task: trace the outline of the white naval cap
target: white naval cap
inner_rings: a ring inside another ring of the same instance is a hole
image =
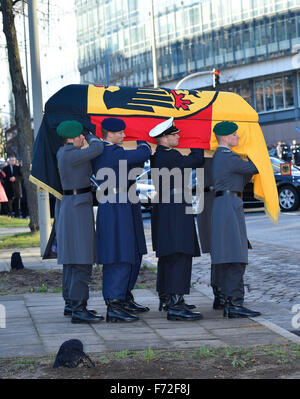
[[[179,132],[180,130],[175,126],[173,117],[170,118],[160,123],[150,130],[149,135],[151,137],[156,138],[167,135],[171,134],[175,134]]]

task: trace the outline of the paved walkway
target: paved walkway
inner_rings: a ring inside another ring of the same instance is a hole
[[[0,297],[0,303],[5,306],[6,314],[6,328],[0,328],[0,358],[53,354],[57,353],[61,344],[68,339],[77,338],[83,341],[85,351],[89,353],[96,353],[108,351],[120,351],[124,349],[140,350],[149,348],[156,349],[194,348],[204,345],[216,346],[237,345],[246,346],[260,344],[280,344],[287,343],[289,339],[300,344],[300,338],[265,322],[265,318],[247,319],[224,319],[221,311],[212,311],[210,299],[194,288],[186,300],[197,305],[198,309],[202,312],[204,319],[196,322],[174,322],[166,320],[166,314],[157,310],[158,301],[153,291],[140,289],[134,292],[137,301],[150,307],[151,311],[141,315],[139,321],[131,324],[127,323],[107,323],[103,321],[97,324],[85,325],[72,324],[69,318],[62,315],[64,304],[60,294],[35,294],[8,296]],[[89,306],[98,310],[101,314],[105,315],[106,306],[99,294],[93,293],[89,301]],[[271,313],[275,310],[266,304],[260,304],[264,311]]]
[[[202,345],[221,346],[228,345],[281,344],[288,342],[300,343],[300,337],[290,332],[292,329],[291,322],[294,315],[288,308],[272,301],[264,301],[262,297],[258,302],[253,302],[248,292],[246,296],[246,305],[262,312],[262,316],[251,319],[224,319],[221,311],[212,311],[212,294],[208,279],[210,262],[209,256],[205,255],[200,259],[195,259],[193,269],[193,287],[190,295],[186,297],[187,302],[196,304],[198,309],[203,315],[205,319],[194,322],[174,322],[166,320],[166,313],[157,311],[158,303],[157,296],[154,290],[135,290],[134,294],[137,301],[150,307],[151,311],[140,315],[140,321],[130,324],[108,323],[104,321],[93,325],[84,325],[72,324],[69,317],[62,316],[64,304],[60,293],[56,294],[33,294],[0,296],[0,311],[5,310],[6,315],[5,319],[0,318],[0,358],[7,357],[42,355],[56,353],[62,343],[66,340],[73,338],[78,338],[82,340],[86,352],[91,352],[119,351],[123,349],[133,349],[137,350],[149,348],[155,349],[194,348]],[[19,249],[25,267],[36,269],[53,269],[62,268],[53,260],[41,260],[39,248]],[[89,306],[98,310],[100,314],[105,315],[106,308],[100,292],[93,292],[89,302]],[[157,260],[151,250],[150,233],[150,227],[146,225],[145,230],[149,252],[142,262],[154,266]],[[18,250],[0,250],[0,270],[9,270],[11,253]]]

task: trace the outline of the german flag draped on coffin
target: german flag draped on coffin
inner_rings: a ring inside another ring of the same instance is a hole
[[[264,202],[266,212],[273,222],[277,222],[279,211],[278,195],[272,168],[264,138],[258,122],[258,114],[244,99],[235,93],[192,90],[175,90],[164,88],[145,88],[91,85],[70,85],[61,89],[48,100],[45,106],[45,112],[39,132],[34,144],[32,168],[30,181],[61,199],[62,189],[57,167],[56,152],[63,142],[56,132],[57,125],[64,120],[76,119],[91,131],[101,137],[101,121],[107,117],[120,117],[126,122],[126,140],[146,140],[152,143],[156,142],[149,137],[149,131],[160,122],[174,116],[174,122],[181,132],[178,148],[193,148],[200,147],[206,150],[216,150],[217,142],[212,129],[217,122],[228,120],[237,123],[239,127],[238,133],[241,139],[238,146],[232,149],[241,156],[248,156],[255,164],[260,173],[254,177],[254,196]]]

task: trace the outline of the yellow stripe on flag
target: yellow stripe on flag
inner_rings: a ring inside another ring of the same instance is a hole
[[[254,187],[254,197],[264,202],[266,213],[274,223],[277,223],[280,209],[279,204],[277,187],[271,163],[263,134],[258,122],[258,116],[255,110],[241,97],[234,93],[220,92],[213,106],[212,125],[212,133],[210,143],[210,149],[215,151],[218,145],[216,138],[213,132],[213,128],[218,122],[227,120],[232,121],[238,124],[239,128],[237,132],[240,137],[239,146],[233,147],[233,151],[242,156],[248,156],[256,166],[259,172],[253,179]]]

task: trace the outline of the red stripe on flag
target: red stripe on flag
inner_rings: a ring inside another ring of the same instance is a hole
[[[180,138],[178,148],[197,148],[210,149],[211,127],[211,123],[213,104],[202,111],[189,117],[182,119],[174,119],[175,124],[180,130]],[[157,143],[153,138],[149,137],[149,133],[151,129],[168,118],[162,118],[140,117],[138,116],[134,117],[112,116],[123,120],[126,124],[125,134],[126,136],[125,141],[145,140],[151,143]],[[110,117],[113,115],[93,115],[90,122],[96,125],[96,134],[98,137],[102,137],[101,130],[101,123],[103,119]]]

